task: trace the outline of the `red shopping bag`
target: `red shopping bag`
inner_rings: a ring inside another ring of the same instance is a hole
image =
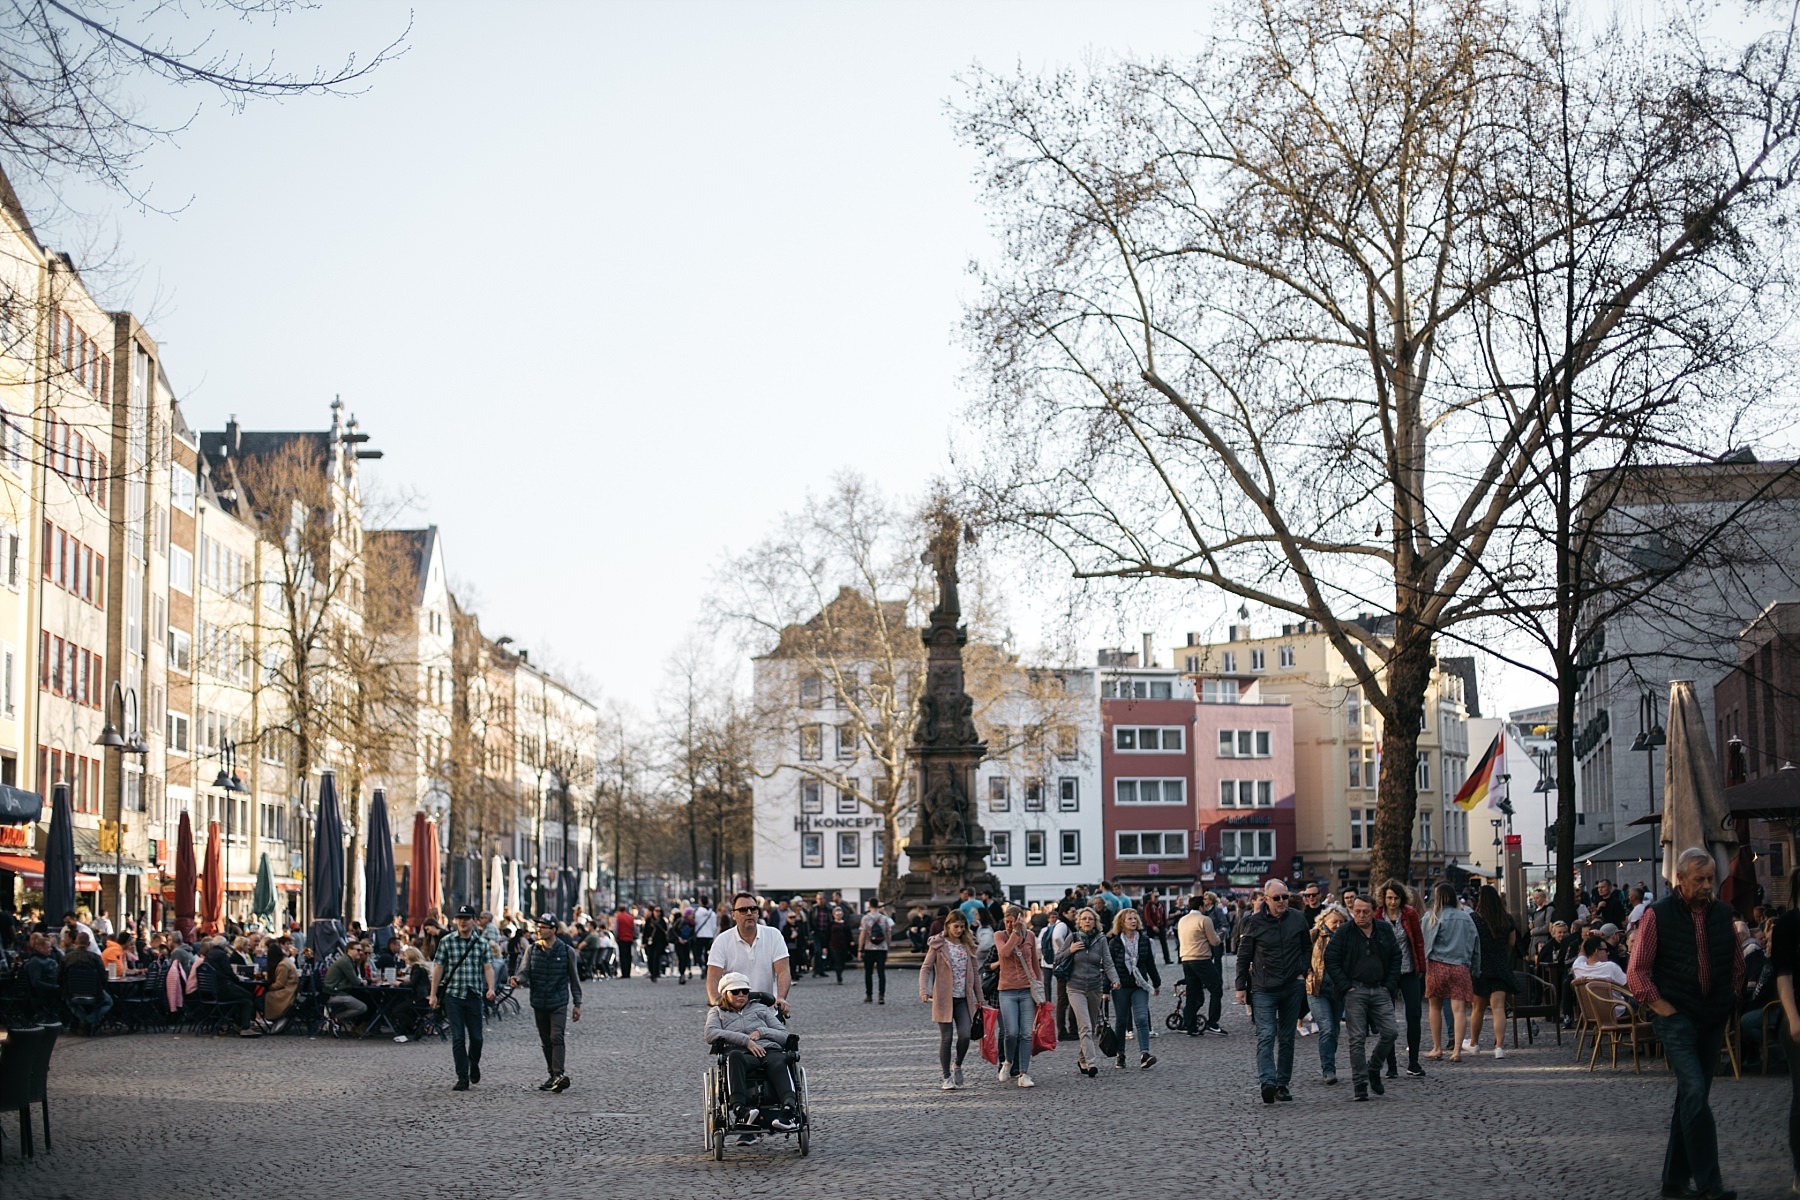
[[[998,1042],[999,1036],[999,1014],[997,1008],[990,1006],[981,1006],[979,1011],[982,1019],[982,1030],[980,1040],[980,1051],[983,1058],[991,1065],[997,1065],[999,1060]]]
[[[1055,1050],[1058,1042],[1053,1003],[1045,1002],[1037,1005],[1032,1039],[1031,1052],[1035,1055]]]

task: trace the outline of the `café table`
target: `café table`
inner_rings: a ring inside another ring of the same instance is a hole
[[[366,1005],[370,1015],[360,1036],[365,1040],[385,1030],[394,1036],[404,1033],[397,1023],[398,1018],[412,1009],[415,993],[409,983],[352,986],[346,990]]]
[[[154,1004],[154,997],[149,988],[147,975],[143,972],[133,972],[120,977],[108,977],[105,981],[105,988],[115,1001],[109,1016],[122,1022],[129,1031],[136,1031],[159,1020],[161,1011]]]

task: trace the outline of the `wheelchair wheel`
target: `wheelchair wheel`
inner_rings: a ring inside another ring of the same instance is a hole
[[[808,1082],[804,1066],[797,1070],[798,1076],[800,1107],[800,1128],[798,1132],[798,1144],[802,1157],[808,1156],[810,1151],[810,1096]]]
[[[717,1087],[715,1072],[710,1068],[703,1073],[704,1100],[703,1117],[703,1146],[709,1150],[713,1149],[718,1123]]]
[[[717,1130],[712,1137],[712,1155],[715,1161],[722,1161],[724,1157],[724,1152],[726,1133],[722,1130]]]

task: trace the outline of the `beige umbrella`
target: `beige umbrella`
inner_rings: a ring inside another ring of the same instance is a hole
[[[1729,872],[1730,859],[1737,847],[1735,832],[1729,821],[1718,765],[1705,726],[1704,716],[1692,681],[1671,680],[1662,822],[1663,876],[1673,887],[1677,857],[1688,847],[1703,847],[1712,852],[1717,866],[1717,878],[1722,881]]]

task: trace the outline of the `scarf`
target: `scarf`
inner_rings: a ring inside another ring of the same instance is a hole
[[[1123,958],[1133,986],[1145,990],[1150,990],[1150,985],[1138,967],[1138,952],[1140,933],[1125,933],[1120,935],[1120,942],[1124,952]]]

